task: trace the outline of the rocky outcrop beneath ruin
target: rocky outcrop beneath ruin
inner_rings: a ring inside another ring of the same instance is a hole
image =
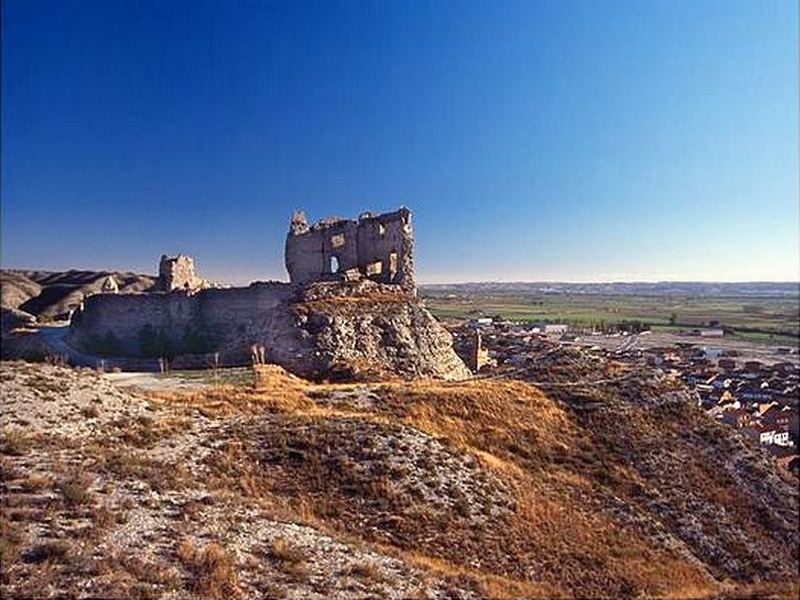
[[[424,307],[420,301],[397,286],[383,285],[368,280],[352,284],[336,284],[318,283],[300,290],[297,301],[291,306],[301,338],[307,347],[305,355],[308,359],[292,365],[294,371],[316,378],[375,379],[393,374],[406,378],[431,377],[450,379],[463,379],[471,374],[453,350],[451,336]]]
[[[71,321],[66,343],[89,358],[84,363],[102,359],[107,367],[127,369],[162,368],[165,360],[175,368],[200,368],[211,365],[232,366],[268,362],[283,366],[294,373],[315,379],[360,380],[390,377],[464,379],[471,374],[453,350],[452,339],[418,300],[414,285],[413,238],[410,210],[404,208],[379,215],[363,212],[357,220],[330,218],[309,226],[301,212],[294,215],[286,241],[286,263],[291,283],[255,282],[246,288],[212,287],[195,273],[194,261],[189,255],[161,256],[158,280],[127,277],[119,274],[76,272],[83,286],[59,287],[57,298],[42,286],[44,281],[64,282],[56,273],[41,280],[18,274],[8,292],[3,289],[3,306],[16,310],[37,309],[56,298],[58,305],[47,310]]]
[[[160,358],[167,358],[173,366],[247,365],[262,352],[265,362],[277,364],[305,378],[339,380],[430,377],[461,380],[471,374],[452,349],[452,337],[432,316],[415,296],[399,286],[362,280],[357,282],[329,282],[298,286],[276,282],[253,284],[247,288],[209,289],[194,293],[106,294],[92,296],[86,300],[85,310],[76,314],[72,321],[69,343],[82,351],[103,356],[109,366],[142,369],[141,360],[128,366],[128,361],[114,360],[120,357],[150,360],[150,369],[156,369]]]

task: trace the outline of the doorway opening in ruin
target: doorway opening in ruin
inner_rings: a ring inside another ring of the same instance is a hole
[[[397,275],[398,269],[398,256],[397,252],[393,251],[389,253],[389,275],[391,280],[394,281]]]
[[[339,260],[337,256],[331,256],[330,263],[330,271],[333,275],[334,274],[339,272],[340,265],[339,264]]]

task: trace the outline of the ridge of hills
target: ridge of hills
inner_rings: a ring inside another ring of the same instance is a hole
[[[2,441],[2,596],[52,596],[345,598],[358,597],[796,597],[800,589],[796,567],[800,545],[797,479],[775,467],[761,450],[698,410],[694,396],[675,380],[568,349],[558,349],[535,367],[537,386],[522,380],[420,381],[348,384],[308,383],[273,365],[256,367],[256,386],[213,386],[187,391],[144,391],[115,384],[113,374],[4,361],[0,370],[4,399]]]
[[[0,304],[4,310],[4,316],[12,311],[23,311],[17,316],[31,321],[31,317],[63,318],[86,296],[98,292],[106,276],[113,275],[122,293],[152,290],[156,280],[156,276],[115,271],[70,270],[61,272],[36,270],[2,269],[0,273]],[[472,293],[502,295],[554,293],[593,294],[621,294],[660,295],[671,294],[748,296],[765,294],[791,297],[800,295],[800,289],[797,282],[655,282],[570,283],[560,282],[475,282],[452,284],[422,284],[418,286],[422,295],[439,294],[468,294]]]
[[[71,270],[62,272],[19,270],[4,270],[0,271],[0,304],[4,310],[4,316],[11,311],[19,311],[18,318],[65,318],[73,307],[78,306],[84,297],[99,292],[104,281],[110,275],[114,277],[121,292],[137,292],[150,290],[154,286],[156,278],[152,276],[112,271]]]

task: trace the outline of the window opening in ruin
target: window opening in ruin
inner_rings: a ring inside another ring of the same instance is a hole
[[[383,237],[385,234],[386,230],[385,226],[381,223],[379,223],[378,226],[378,232],[381,237]]]
[[[366,266],[366,275],[371,276],[378,275],[382,273],[383,262],[377,259]]]
[[[331,244],[333,248],[338,248],[344,246],[345,242],[345,234],[336,234],[331,237]]]
[[[338,257],[334,256],[332,256],[330,261],[330,265],[331,273],[338,273],[340,268],[339,261]]]
[[[397,252],[393,251],[389,255],[389,273],[392,280],[396,278],[398,270],[398,256]]]

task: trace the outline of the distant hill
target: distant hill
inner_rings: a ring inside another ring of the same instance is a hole
[[[537,294],[635,295],[666,296],[670,295],[705,296],[773,296],[800,297],[800,283],[796,282],[620,282],[598,283],[534,282],[473,282],[450,284],[427,284],[419,286],[421,292],[428,295],[449,294],[484,294],[504,295]]]
[[[43,317],[51,319],[67,318],[70,310],[78,306],[84,297],[99,292],[103,283],[109,275],[113,276],[121,292],[139,292],[151,289],[155,283],[155,277],[146,275],[119,272],[74,270],[61,272],[13,270],[1,270],[0,275],[0,304],[3,310],[4,323],[8,315],[13,314],[24,320],[26,314],[39,319]]]

